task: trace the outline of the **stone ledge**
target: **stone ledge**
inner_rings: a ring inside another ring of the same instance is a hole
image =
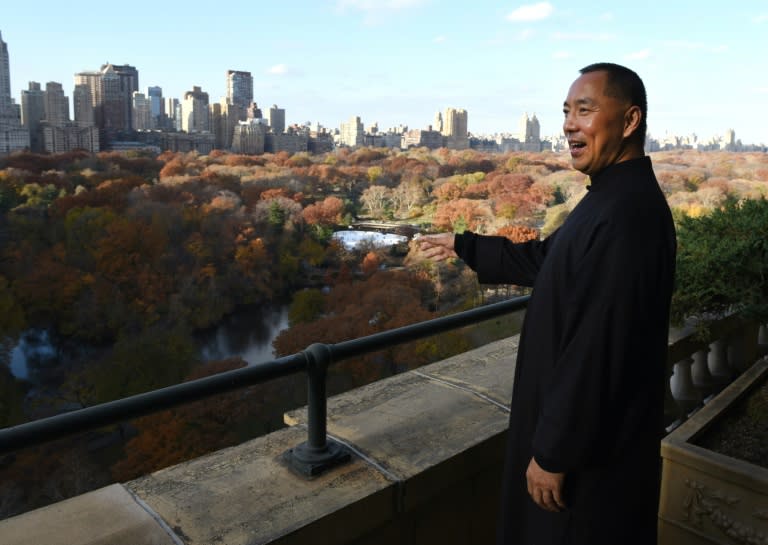
[[[328,433],[357,450],[403,484],[398,501],[403,510],[412,509],[435,495],[435,491],[465,479],[488,465],[502,464],[509,414],[507,408],[511,397],[517,336],[487,345],[472,351],[338,395],[328,400]],[[306,424],[306,408],[286,413],[285,420],[289,425]]]
[[[392,543],[457,545],[492,542],[507,423],[517,344],[516,336],[328,399],[328,433],[348,443],[359,453],[351,461],[309,481],[294,474],[282,463],[282,453],[306,440],[305,409],[285,415],[294,426],[121,485],[115,485],[0,522],[2,545],[158,545],[175,544],[383,545]]]
[[[28,513],[0,521],[0,533],[2,545],[179,545],[151,514],[147,512],[123,486],[115,484]]]
[[[393,517],[395,484],[358,459],[311,480],[296,477],[279,459],[282,453],[306,439],[306,432],[299,428],[289,428],[155,473],[131,482],[126,485],[162,517],[186,543],[240,545],[259,543],[331,543],[343,533],[347,541],[361,534],[370,526],[378,526]]]

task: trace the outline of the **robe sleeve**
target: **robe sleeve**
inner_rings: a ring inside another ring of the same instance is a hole
[[[640,227],[619,219],[618,224],[604,224],[593,234],[591,242],[562,289],[568,303],[563,307],[561,341],[556,349],[554,365],[544,373],[539,388],[541,404],[532,444],[533,457],[543,469],[553,472],[566,472],[597,463],[614,426],[622,426],[621,417],[629,400],[641,396],[653,397],[662,362],[634,360],[634,354],[642,353],[642,345],[658,327],[650,317],[660,280],[667,270],[666,247],[649,242],[659,238],[644,237]]]
[[[523,243],[514,243],[505,237],[480,235],[467,231],[462,234],[455,235],[454,244],[454,249],[457,255],[472,269],[476,272],[480,283],[491,284],[515,284],[521,286],[533,286],[538,272],[544,259],[555,233],[543,241],[534,240]]]

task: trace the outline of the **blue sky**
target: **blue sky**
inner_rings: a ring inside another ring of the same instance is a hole
[[[695,133],[704,140],[733,128],[744,143],[768,143],[768,1],[748,0],[737,2],[667,1],[647,0],[638,11],[636,2],[583,1],[578,3],[472,0],[301,0],[201,3],[196,0],[128,3],[117,9],[99,0],[68,2],[41,0],[27,3],[7,0],[0,15],[0,32],[10,51],[12,92],[17,102],[28,81],[60,81],[71,100],[74,72],[98,69],[102,63],[131,64],[138,69],[142,91],[149,85],[161,85],[165,96],[180,97],[197,84],[215,101],[225,94],[225,74],[228,69],[251,71],[254,76],[254,98],[264,109],[275,104],[285,109],[288,124],[315,121],[332,128],[358,114],[366,125],[377,122],[382,130],[402,123],[417,129],[431,124],[436,111],[451,107],[467,109],[470,133],[516,132],[523,112],[536,113],[544,136],[561,132],[562,103],[569,86],[583,65],[600,61],[619,62],[636,70],[646,82],[649,100],[649,130],[653,136]]]

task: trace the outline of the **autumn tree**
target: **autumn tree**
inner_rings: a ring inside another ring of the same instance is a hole
[[[138,434],[125,444],[125,456],[111,468],[116,481],[125,481],[239,442],[253,433],[245,433],[246,421],[261,412],[261,404],[255,394],[255,388],[251,387],[197,401],[141,418],[134,422]],[[238,357],[198,366],[186,376],[185,381],[193,380],[243,367],[247,363]]]
[[[365,276],[370,276],[377,270],[378,270],[381,264],[381,259],[379,255],[375,252],[371,251],[366,254],[361,264],[361,270]]]
[[[329,196],[323,200],[309,205],[303,209],[302,214],[305,221],[309,225],[332,226],[340,224],[342,220],[342,215],[344,208],[344,203],[340,198],[333,196]]]
[[[304,289],[294,294],[289,310],[289,322],[291,326],[301,323],[310,323],[320,317],[324,310],[325,302],[325,298],[321,290],[317,289]]]
[[[426,192],[422,181],[418,179],[411,179],[403,181],[391,191],[391,201],[394,209],[397,216],[407,218],[412,216],[426,200]]]
[[[386,209],[390,202],[390,198],[391,190],[383,185],[372,185],[364,190],[361,195],[360,200],[371,216],[375,218],[382,218]]]
[[[505,237],[515,243],[520,243],[539,239],[539,233],[538,229],[517,225],[508,225],[497,230],[496,235]]]
[[[491,211],[484,202],[475,200],[461,198],[459,199],[442,203],[437,206],[434,216],[433,223],[436,228],[442,230],[451,230],[455,232],[462,232],[467,229],[478,232],[491,221],[492,217]]]

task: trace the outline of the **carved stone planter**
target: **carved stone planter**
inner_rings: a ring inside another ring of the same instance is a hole
[[[659,545],[768,545],[768,469],[697,446],[696,440],[731,407],[768,379],[768,360],[764,359],[755,364],[699,411],[662,441],[663,470],[659,519]]]

